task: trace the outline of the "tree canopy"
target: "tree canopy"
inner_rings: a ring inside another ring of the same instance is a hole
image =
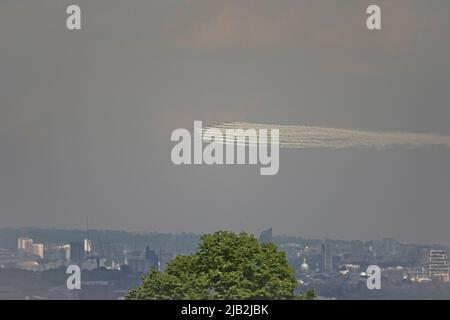
[[[205,299],[310,299],[314,297],[314,292],[309,292],[303,295],[295,295],[294,291],[298,285],[294,275],[294,269],[289,266],[284,253],[279,251],[273,243],[261,244],[254,236],[244,232],[237,234],[226,231],[219,231],[213,234],[203,235],[197,252],[190,255],[182,255],[178,256],[168,264],[164,272],[152,270],[144,277],[140,287],[129,292],[127,296],[128,299],[160,299],[164,300]]]

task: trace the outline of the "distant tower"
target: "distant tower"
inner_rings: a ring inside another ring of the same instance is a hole
[[[84,262],[85,258],[85,256],[84,245],[82,241],[77,241],[75,242],[71,242],[70,245],[70,263],[73,264],[80,266]]]
[[[174,256],[172,253],[164,251],[165,250],[160,250],[159,263],[159,269],[160,271],[164,271],[168,263],[172,260]]]
[[[86,218],[86,236],[84,240],[84,250],[86,253],[90,253],[92,250],[92,242],[89,235],[89,226],[88,215]]]
[[[146,260],[148,265],[148,269],[153,269],[158,270],[159,257],[158,256],[154,250],[150,250],[150,249],[147,245],[145,253],[145,260]]]
[[[265,243],[272,242],[272,228],[269,228],[269,229],[262,231],[259,238],[260,243]]]
[[[327,239],[322,242],[321,247],[321,260],[322,258],[321,265],[321,271],[326,273],[330,273],[333,269],[332,254],[333,256],[332,249],[332,241],[329,239]]]

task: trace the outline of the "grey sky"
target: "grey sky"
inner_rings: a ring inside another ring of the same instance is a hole
[[[394,236],[404,241],[450,243],[450,150],[439,146],[412,150],[281,150],[279,175],[261,178],[256,167],[174,166],[170,160],[172,129],[191,128],[195,119],[207,122],[240,121],[319,126],[374,131],[401,131],[450,135],[449,85],[450,81],[450,1],[418,0],[375,1],[382,7],[383,31],[371,32],[365,28],[365,10],[372,1],[350,0],[271,1],[265,0],[129,0],[64,1],[50,0],[5,0],[0,6],[0,226],[27,226],[82,227],[88,214],[92,227],[137,230],[209,232],[221,228],[238,230],[241,222],[247,230],[254,232],[273,225],[275,232],[311,237],[333,237],[345,239],[366,239]],[[68,31],[65,27],[65,7],[70,4],[81,4],[82,31]]]

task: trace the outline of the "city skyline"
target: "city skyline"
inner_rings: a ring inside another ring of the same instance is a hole
[[[149,274],[151,270],[164,273],[167,265],[174,259],[181,255],[186,257],[195,253],[199,248],[200,237],[194,238],[188,235],[172,235],[161,242],[161,235],[153,234],[133,234],[125,232],[101,232],[97,230],[78,230],[75,235],[73,230],[63,230],[49,229],[45,230],[27,229],[14,230],[2,228],[0,235],[0,278],[6,285],[0,287],[0,298],[49,299],[123,299],[126,292],[138,286],[139,280],[143,275]],[[260,231],[259,246],[265,246],[269,242],[275,243],[293,269],[300,293],[313,288],[319,295],[319,298],[332,299],[414,299],[426,297],[445,299],[449,297],[449,264],[448,257],[449,247],[402,243],[393,238],[365,242],[357,240],[347,241],[329,239],[313,240],[274,235],[272,228]],[[66,269],[71,270],[75,265],[83,275],[80,286],[75,290],[66,285]],[[369,276],[368,269],[375,267],[380,270],[380,286],[374,291],[365,285]],[[35,278],[36,282],[32,287],[21,279],[26,273],[28,278]],[[187,245],[191,242],[191,248],[187,250],[175,245],[175,241]],[[258,235],[249,235],[256,240]],[[5,233],[11,241],[6,241]],[[88,239],[90,246],[85,246]],[[5,247],[6,242],[12,243]]]
[[[126,230],[90,228],[92,229],[75,228],[31,227],[0,227],[0,236],[4,230],[12,231],[20,237],[18,239],[32,240],[32,234],[40,234],[39,238],[49,232],[63,232],[74,233],[80,235],[76,239],[72,237],[69,242],[81,242],[84,248],[92,248],[92,242],[101,240],[101,235],[105,233],[124,233],[137,236],[156,235],[173,235],[177,236],[190,235],[200,238],[204,233],[198,233],[190,231],[172,232],[161,232],[157,230]],[[272,226],[268,229],[264,228],[260,228],[253,232],[244,228],[239,230],[221,229],[216,230],[228,231],[238,233],[243,232],[258,236],[261,243],[266,243],[271,241],[275,238],[290,238],[300,240],[316,242],[322,244],[329,242],[357,242],[366,243],[379,242],[386,246],[394,246],[394,244],[410,245],[414,245],[432,248],[450,247],[450,246],[444,243],[420,242],[409,242],[391,235],[378,238],[364,239],[352,238],[354,239],[336,238],[327,236],[323,237],[305,237],[300,234],[290,234],[274,232]],[[90,232],[95,234],[95,237],[88,236]],[[90,245],[86,246],[86,241],[89,241]],[[34,243],[31,240],[31,245]]]

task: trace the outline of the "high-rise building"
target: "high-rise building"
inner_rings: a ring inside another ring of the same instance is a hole
[[[173,258],[173,254],[169,252],[166,252],[162,250],[160,251],[159,262],[159,269],[160,271],[164,271],[167,265]]]
[[[89,238],[85,238],[87,239],[84,239],[84,250],[86,253],[90,253],[92,250],[92,243],[90,239]]]
[[[20,237],[22,238],[18,238],[18,250],[24,251],[30,253],[32,253],[33,249],[33,241],[31,238],[25,237]]]
[[[59,247],[59,255],[60,259],[64,261],[64,263],[70,262],[70,245],[68,244],[66,244]]]
[[[158,270],[158,257],[155,251],[151,250],[147,247],[144,254],[144,252],[140,250],[127,251],[127,255],[126,259],[126,263],[129,267],[134,273],[143,274],[148,273],[152,269]]]
[[[89,221],[87,216],[86,219],[86,236],[84,240],[84,250],[86,254],[90,253],[92,250],[92,242],[89,235]]]
[[[321,247],[321,271],[327,273],[331,272],[333,269],[332,255],[333,255],[332,245],[332,241],[328,239],[327,239],[322,242]]]
[[[80,266],[84,261],[85,257],[84,244],[82,241],[78,241],[74,242],[70,242],[70,263],[73,264]]]
[[[150,249],[149,247],[146,247],[145,256],[145,260],[146,260],[148,265],[148,269],[153,269],[158,270],[159,258],[155,251]]]
[[[429,255],[429,265],[428,270],[430,279],[437,279],[443,282],[449,282],[449,264],[447,252],[443,250],[430,250]]]
[[[132,258],[127,258],[127,264],[131,270],[135,273],[140,274],[144,274],[148,272],[147,264],[145,260],[141,257],[130,257]]]
[[[272,241],[272,235],[273,237],[272,228],[269,228],[269,229],[262,231],[259,238],[260,243],[267,243]]]
[[[44,257],[44,245],[42,244],[37,243],[33,243],[32,246],[32,252],[35,256],[39,256],[42,260]]]

